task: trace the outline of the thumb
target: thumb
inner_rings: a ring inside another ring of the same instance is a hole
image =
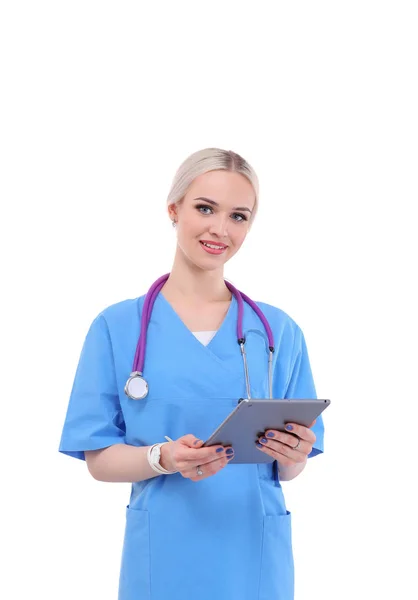
[[[186,446],[190,448],[201,448],[204,442],[198,438],[191,434],[188,434],[178,439],[180,440],[177,441],[179,441]]]
[[[310,429],[311,428],[315,425],[316,422],[316,418],[308,428]]]

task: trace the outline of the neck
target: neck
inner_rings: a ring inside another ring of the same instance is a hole
[[[192,302],[208,302],[229,301],[231,298],[231,293],[224,283],[223,268],[209,271],[203,270],[188,262],[180,255],[178,250],[168,279],[162,289],[164,296],[168,299],[171,297],[185,297]]]

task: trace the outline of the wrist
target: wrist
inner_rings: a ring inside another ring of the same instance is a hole
[[[166,443],[164,443],[161,447],[161,452],[159,464],[160,464],[162,468],[168,471],[173,471],[175,470],[173,465],[170,459],[170,454],[168,448],[168,446],[170,442]]]
[[[157,443],[149,447],[147,453],[147,459],[150,466],[154,471],[161,475],[167,475],[175,473],[175,471],[166,469],[162,466],[161,461],[161,451],[163,447],[168,443],[164,442],[162,443]]]
[[[293,479],[299,475],[304,469],[307,463],[307,456],[304,461],[300,463],[296,463],[289,465],[283,465],[278,461],[279,476],[282,481],[289,481]]]

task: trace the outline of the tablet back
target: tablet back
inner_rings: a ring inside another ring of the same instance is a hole
[[[261,463],[272,462],[274,459],[258,449],[255,442],[268,429],[273,429],[285,431],[285,425],[290,422],[296,423],[309,427],[330,403],[330,400],[319,399],[252,399],[250,400],[241,400],[237,406],[203,445],[208,446],[220,444],[225,446],[230,445],[234,448],[235,454],[230,463]]]

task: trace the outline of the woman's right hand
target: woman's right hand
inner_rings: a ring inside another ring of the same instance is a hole
[[[175,441],[166,443],[161,448],[161,453],[160,462],[161,466],[167,470],[179,472],[183,477],[191,479],[193,481],[198,481],[214,475],[226,466],[229,460],[234,457],[233,448],[216,445],[202,448],[204,442],[191,434],[188,434]],[[203,474],[198,476],[198,467]]]

